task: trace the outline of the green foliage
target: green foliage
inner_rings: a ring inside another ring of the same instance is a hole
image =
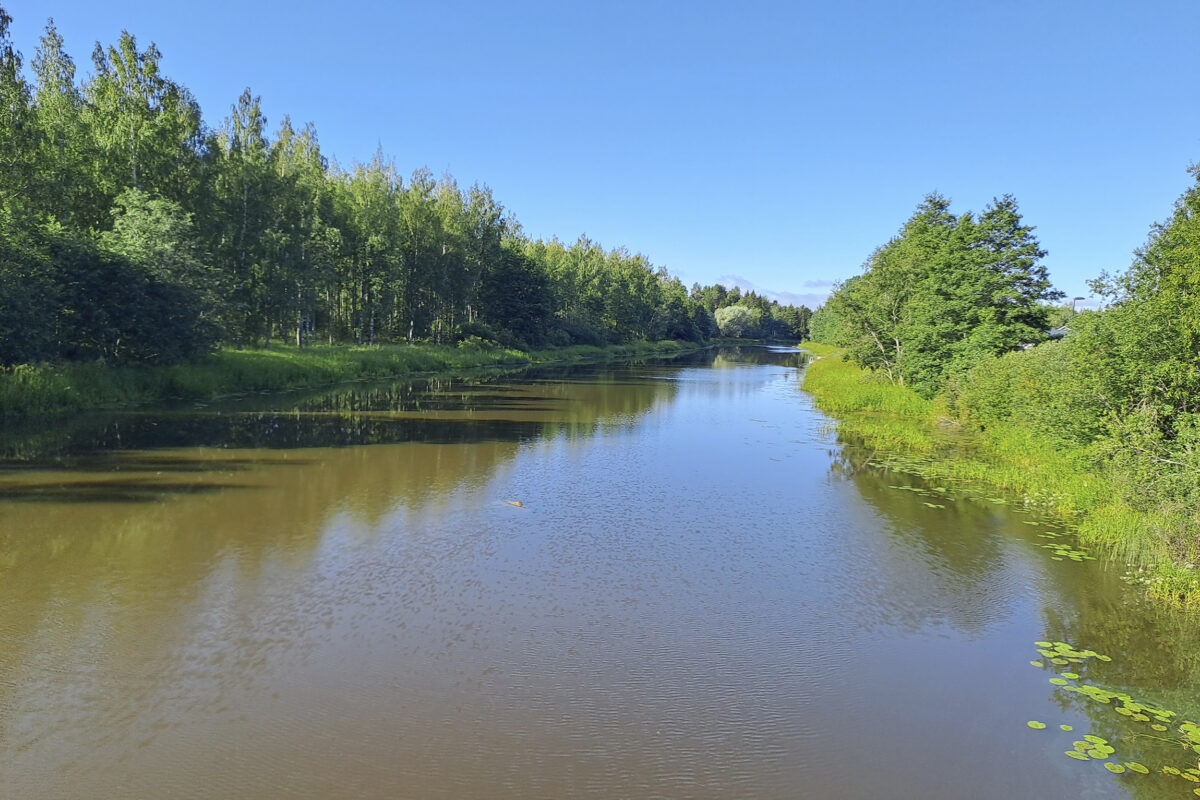
[[[917,471],[933,480],[986,484],[1016,493],[1026,505],[1041,507],[1070,521],[1083,545],[1094,545],[1127,562],[1145,565],[1138,579],[1151,595],[1171,603],[1200,604],[1200,577],[1193,507],[1180,501],[1193,495],[1170,482],[1173,474],[1162,470],[1137,473],[1113,448],[1121,442],[1110,435],[1112,422],[1095,411],[1103,405],[1083,352],[1072,338],[981,361],[945,395],[929,401],[909,388],[893,385],[885,377],[843,360],[844,349],[806,342],[803,346],[817,358],[807,367],[804,385],[821,408],[838,416],[840,429],[884,453],[876,459],[902,469]],[[1053,542],[1046,549],[1072,561],[1089,557],[1081,550]],[[1125,447],[1125,458],[1138,451]]]
[[[719,329],[722,335],[727,337],[740,338],[755,335],[761,315],[744,306],[736,305],[719,308],[714,315]]]
[[[259,97],[246,88],[222,123],[206,129],[190,92],[163,72],[163,54],[124,31],[113,46],[96,44],[91,75],[81,84],[54,23],[48,25],[33,62],[33,85],[23,76],[21,55],[10,46],[8,14],[0,15],[0,364],[78,359],[172,361],[208,353],[215,335],[227,344],[268,346],[286,337],[302,347],[315,343],[451,342],[471,337],[521,346],[622,343],[666,336],[698,341],[717,332],[711,309],[689,296],[680,283],[641,254],[603,247],[583,236],[573,245],[528,240],[485,185],[462,190],[449,175],[438,178],[423,168],[404,179],[384,154],[346,171],[328,164],[311,124],[297,130],[286,116],[272,134]],[[802,329],[807,318],[781,309],[777,328]],[[470,329],[485,325],[486,338]]]
[[[875,251],[868,260],[865,272],[838,285],[814,327],[823,339],[845,345],[853,362],[881,373],[897,385],[910,385],[928,397],[938,392],[949,377],[961,374],[982,358],[1014,349],[1020,344],[1044,338],[1046,311],[1039,301],[1061,296],[1051,289],[1045,269],[1039,262],[1043,255],[1029,227],[1023,224],[1015,202],[1009,195],[993,201],[978,217],[968,214],[954,218],[944,197],[929,194],[894,239]]]
[[[546,325],[552,314],[554,300],[549,278],[542,267],[524,254],[514,244],[503,248],[499,256],[484,266],[477,292],[480,320],[496,328],[505,330],[514,341],[526,346],[543,344],[546,338]]]
[[[402,377],[418,373],[447,372],[494,366],[525,366],[531,363],[591,360],[677,354],[685,349],[680,341],[640,342],[605,348],[579,346],[522,352],[475,337],[467,337],[464,346],[415,345],[310,347],[281,346],[273,349],[224,349],[199,362],[167,366],[130,365],[120,366],[96,362],[0,367],[0,407],[6,415],[57,413],[99,406],[169,399],[203,399],[228,394],[318,386],[356,380]]]

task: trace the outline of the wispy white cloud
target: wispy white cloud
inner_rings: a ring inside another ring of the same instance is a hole
[[[830,294],[829,290],[818,292],[800,293],[783,290],[779,291],[761,287],[743,276],[735,274],[726,274],[718,277],[715,282],[730,288],[736,286],[744,292],[752,291],[783,304],[796,306],[803,305],[813,309],[823,304]],[[832,287],[837,281],[807,280],[802,284],[806,288],[825,288]]]

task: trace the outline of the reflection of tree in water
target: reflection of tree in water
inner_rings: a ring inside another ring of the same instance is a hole
[[[1024,519],[1003,507],[991,507],[974,500],[941,499],[935,485],[916,477],[868,466],[873,454],[851,438],[839,435],[843,447],[832,470],[852,481],[860,496],[889,522],[885,559],[914,559],[926,565],[925,582],[890,582],[880,590],[892,595],[879,611],[881,623],[918,626],[929,621],[946,621],[965,633],[978,633],[1003,611],[1017,588],[1010,583],[1006,566],[1013,558],[1006,544],[1039,549],[1033,558],[1043,558],[1036,532],[1046,532],[1048,525],[1023,526]],[[1200,720],[1200,628],[1196,613],[1167,608],[1146,599],[1141,589],[1121,581],[1121,566],[1100,562],[1046,564],[1045,638],[1108,655],[1112,661],[1091,660],[1054,668],[1030,641],[1028,651],[1013,657],[1044,662],[1046,679],[1064,671],[1079,673],[1078,684],[1091,684],[1150,706],[1176,711],[1181,719]],[[1120,701],[1105,703],[1046,684],[1063,711],[1078,711],[1092,721],[1088,728],[1064,734],[1053,721],[1046,746],[1070,750],[1072,740],[1090,733],[1107,739],[1116,747],[1113,762],[1132,761],[1147,765],[1153,774],[1122,776],[1122,786],[1138,798],[1178,798],[1190,795],[1195,784],[1159,774],[1162,766],[1197,767],[1198,755],[1180,746],[1177,719],[1162,733],[1115,711]],[[904,574],[903,568],[889,562],[885,575]],[[1083,763],[1065,768],[1094,770],[1102,767]]]
[[[878,590],[884,595],[877,607],[881,624],[894,624],[915,629],[932,622],[943,622],[969,635],[980,635],[988,626],[1002,620],[1013,600],[1015,579],[1006,547],[1005,528],[1013,523],[1007,512],[968,499],[956,498],[954,491],[935,491],[938,487],[912,475],[886,471],[869,465],[873,452],[862,447],[860,442],[839,432],[840,453],[833,459],[832,471],[852,481],[860,497],[888,523],[878,527],[883,534],[879,558],[886,565],[877,571],[885,585]]]
[[[186,408],[144,410],[76,419],[43,434],[32,432],[7,450],[25,459],[0,468],[0,739],[18,746],[39,729],[104,727],[93,720],[124,713],[104,702],[206,678],[214,703],[254,673],[254,659],[302,659],[320,635],[321,610],[285,604],[255,605],[264,619],[238,620],[241,594],[257,597],[293,583],[338,582],[336,550],[346,538],[371,538],[384,526],[397,530],[391,548],[423,535],[422,519],[463,503],[464,490],[480,489],[532,440],[557,438],[582,447],[598,429],[632,425],[649,411],[677,397],[679,370],[711,363],[714,354],[706,353],[665,364],[543,369],[517,379],[505,375],[329,388],[317,391],[250,397]],[[82,693],[99,699],[84,705],[68,702],[33,709],[30,698],[61,695],[67,673]],[[469,528],[433,548],[470,548],[474,533]],[[218,651],[228,662],[216,672],[204,662]],[[216,641],[228,631],[250,632],[244,641]],[[345,576],[347,587],[360,586],[361,577]]]
[[[249,586],[280,557],[304,570],[322,544],[331,521],[341,515],[370,531],[398,512],[417,516],[437,507],[462,488],[483,486],[531,440],[563,436],[581,443],[601,425],[629,423],[675,395],[675,383],[654,378],[682,366],[656,366],[650,376],[635,366],[542,370],[517,381],[505,376],[429,380],[399,384],[363,384],[311,392],[244,398],[190,410],[130,412],[70,421],[55,432],[22,440],[24,460],[0,467],[0,631],[4,632],[0,688],[29,680],[18,673],[50,652],[120,625],[123,607],[139,618],[136,631],[159,630],[153,643],[108,641],[100,646],[105,652],[146,650],[144,658],[163,657],[192,640],[195,606],[213,602],[213,583]],[[147,602],[156,590],[159,602]]]
[[[501,375],[483,375],[465,379],[434,378],[416,381],[345,385],[313,391],[243,397],[169,410],[151,409],[78,417],[47,425],[44,420],[10,422],[4,430],[2,458],[26,462],[124,450],[203,446],[276,449],[426,442],[455,443],[528,438],[552,432],[590,433],[599,422],[641,415],[657,402],[669,400],[674,386],[668,381],[647,381],[634,366],[619,368],[581,368],[530,371],[516,379]],[[678,371],[689,361],[658,368]]]

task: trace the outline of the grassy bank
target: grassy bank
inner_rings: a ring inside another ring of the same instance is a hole
[[[694,344],[675,341],[633,343],[608,347],[576,346],[526,352],[498,347],[419,345],[321,347],[298,348],[281,345],[269,350],[223,349],[202,363],[166,366],[110,366],[100,363],[23,366],[0,370],[0,413],[7,415],[53,414],[92,408],[173,399],[202,399],[248,392],[295,389],[365,379],[381,379],[431,373],[450,373],[489,366],[587,361],[678,353],[695,348]]]
[[[812,394],[820,408],[838,419],[840,429],[882,453],[878,460],[941,481],[984,484],[1011,492],[1024,502],[1064,519],[1075,529],[1081,542],[1135,567],[1150,594],[1165,601],[1200,608],[1200,573],[1195,568],[1197,552],[1179,546],[1168,533],[1175,521],[1134,509],[1122,501],[1114,479],[1087,447],[1058,445],[1030,430],[1011,425],[993,426],[984,431],[965,431],[938,400],[927,400],[907,388],[891,385],[882,375],[871,373],[842,360],[842,349],[806,342],[802,346],[816,357],[806,371],[804,388]]]

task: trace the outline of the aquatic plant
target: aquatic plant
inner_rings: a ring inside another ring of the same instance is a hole
[[[1107,689],[1095,682],[1082,682],[1078,673],[1064,670],[1048,680],[1058,689],[1099,704],[1111,706],[1117,715],[1137,725],[1147,725],[1158,734],[1166,734],[1174,724],[1177,735],[1160,736],[1129,730],[1127,736],[1158,741],[1200,755],[1200,725],[1190,720],[1179,720],[1179,714],[1172,710],[1136,700],[1128,693]],[[1067,757],[1080,761],[1102,761],[1107,770],[1118,775],[1127,774],[1148,775],[1153,770],[1140,761],[1131,760],[1113,761],[1119,747],[1108,739],[1094,734],[1087,734],[1072,743],[1072,749],[1063,752]],[[1064,642],[1039,641],[1034,643],[1038,653],[1054,664],[1058,661],[1083,664],[1093,659],[1100,662],[1112,662],[1111,657],[1093,650],[1079,648]],[[1200,784],[1200,767],[1181,766],[1165,763],[1159,767],[1159,773]],[[1047,727],[1044,723],[1031,721],[1027,725],[1031,728],[1041,730]],[[1034,660],[1030,664],[1046,669],[1046,661]],[[1063,724],[1058,727],[1065,733],[1073,730],[1072,726]]]

